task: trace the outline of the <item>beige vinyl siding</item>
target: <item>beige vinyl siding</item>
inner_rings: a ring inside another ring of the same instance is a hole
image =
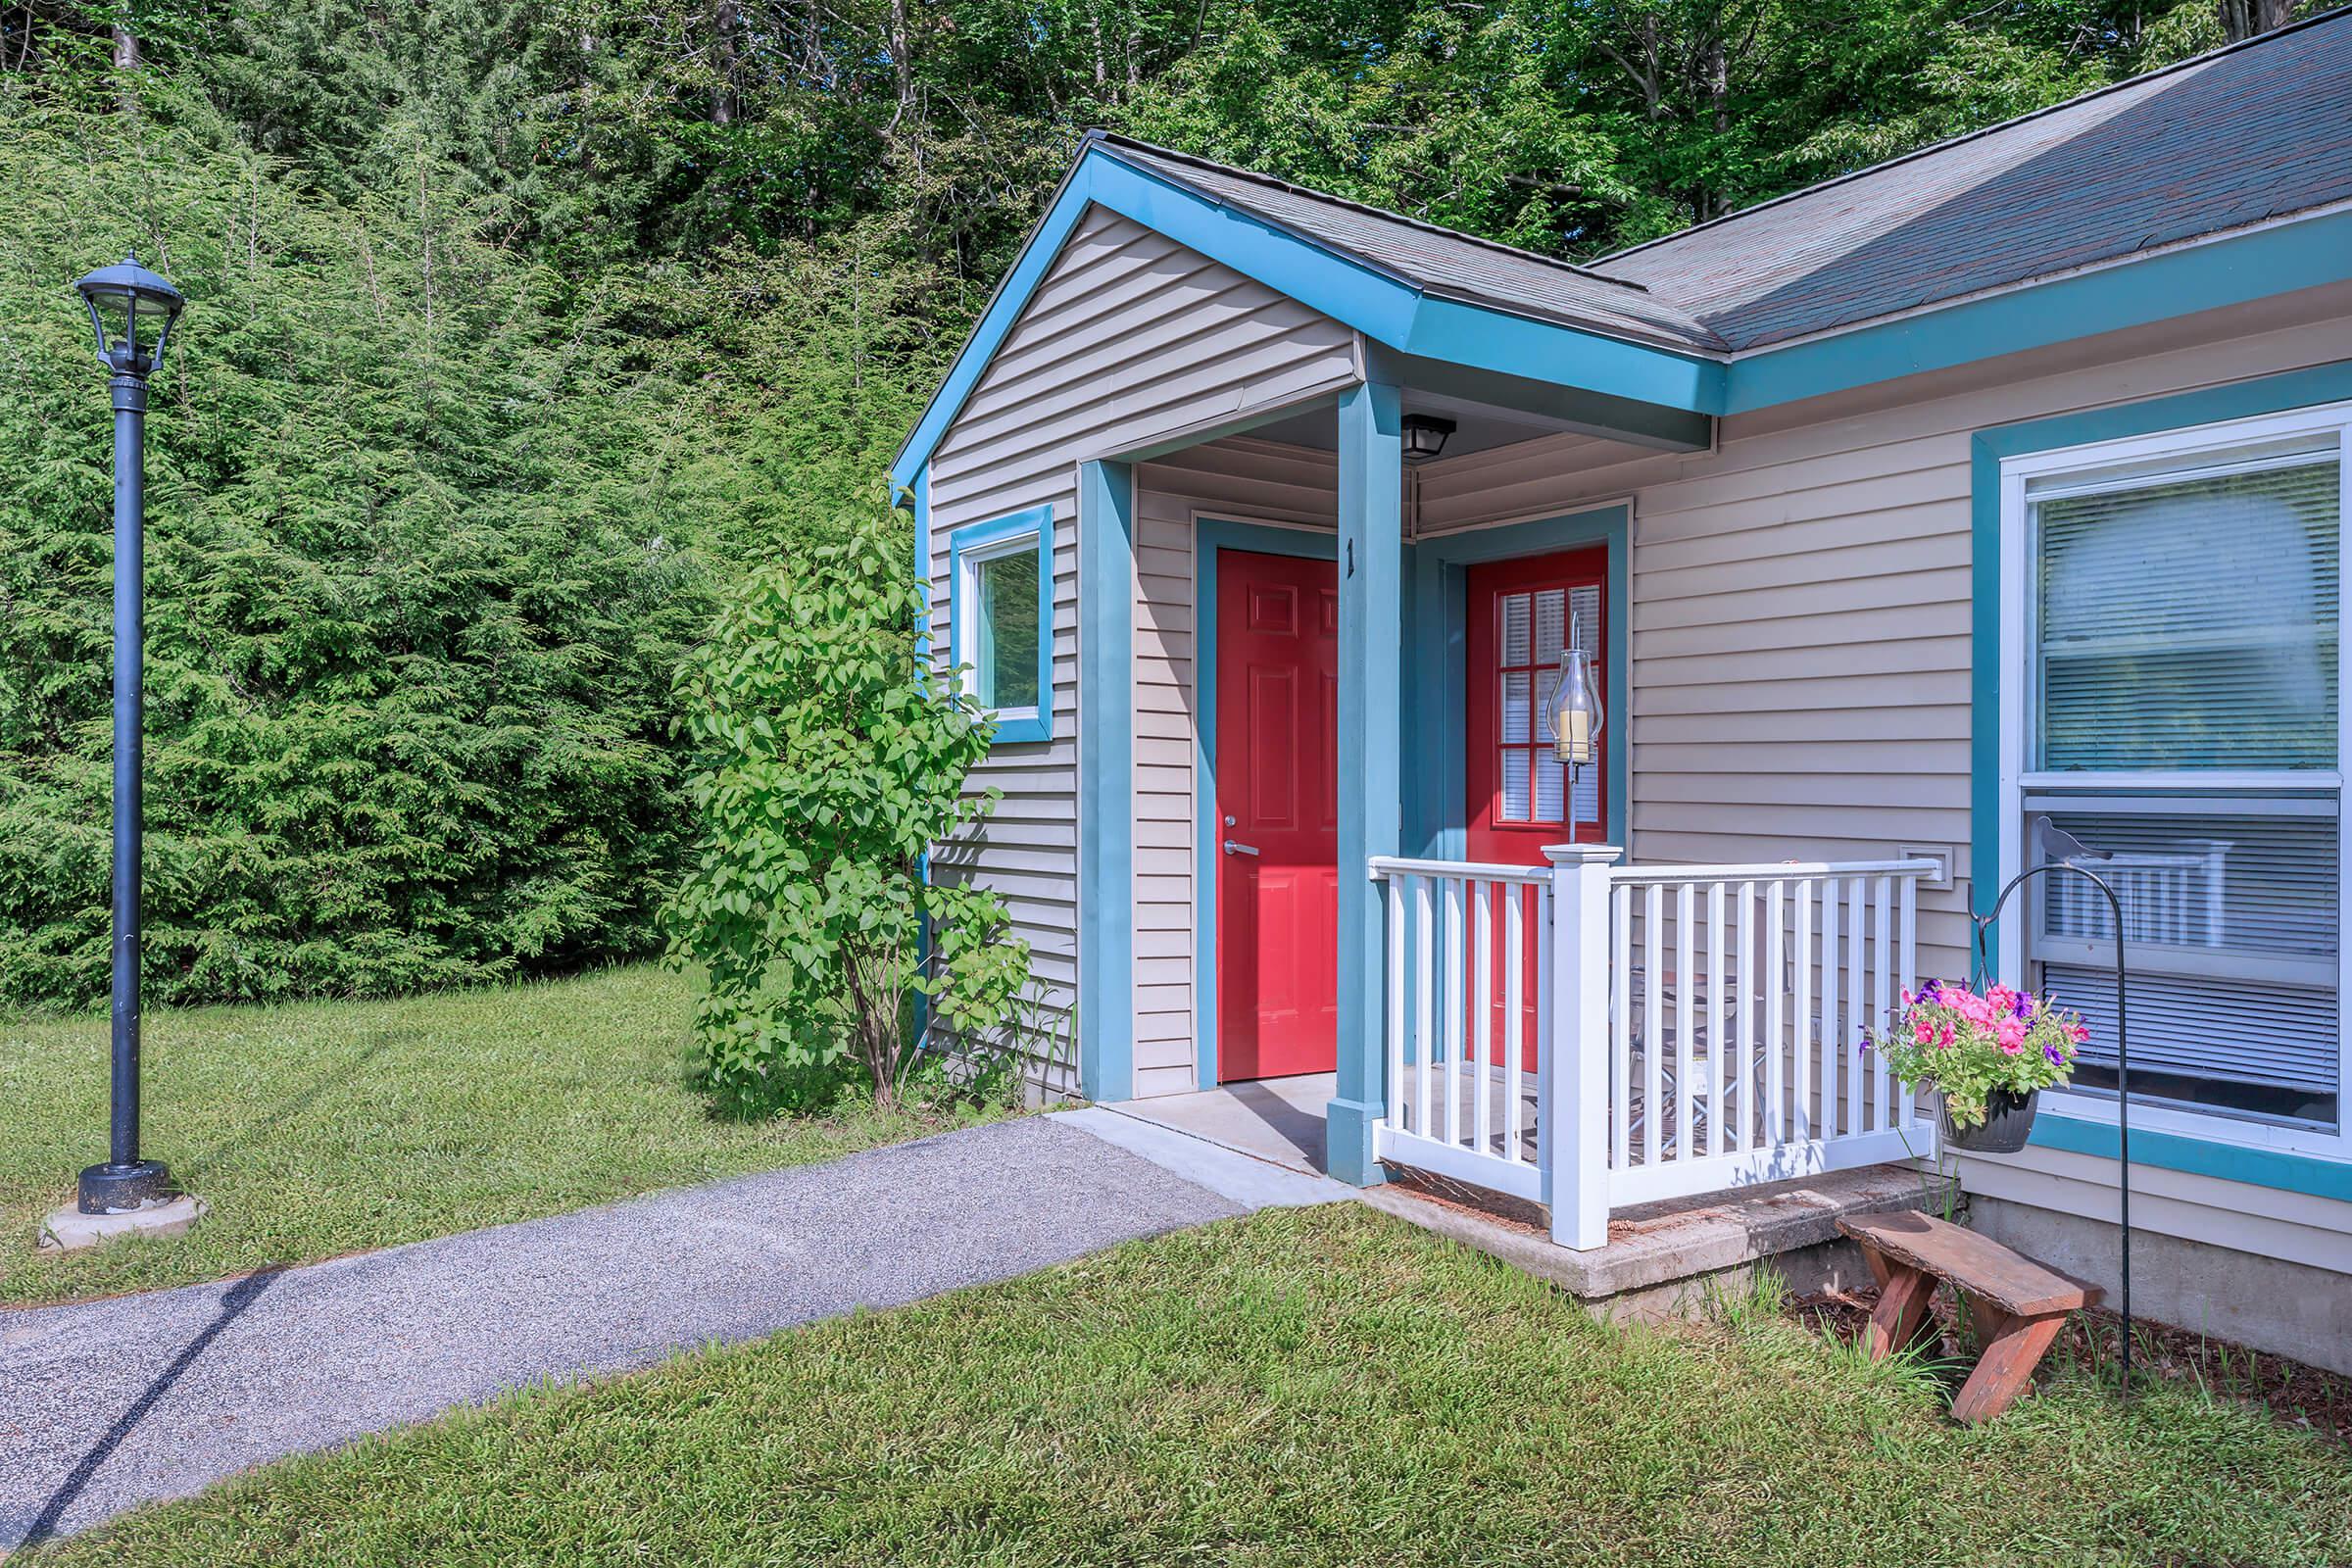
[[[1077,792],[1076,487],[1077,467],[1339,387],[1354,376],[1355,343],[1348,328],[1120,217],[1095,208],[1082,219],[932,456],[929,472],[935,646],[946,656],[951,610],[950,555],[955,529],[1044,505],[1054,513],[1053,740],[999,748],[974,777],[1004,796],[995,814],[971,842],[942,849],[939,869],[999,890],[1011,907],[1017,932],[1030,942],[1042,1022],[1058,1036],[1060,1062],[1046,1087],[1074,1093],[1076,1057],[1068,1018],[1076,976]],[[1168,842],[1162,802],[1190,799],[1190,744],[1139,711],[1137,730],[1137,1061],[1160,1062],[1169,1053],[1147,1033],[1186,1019],[1178,1044],[1190,1087],[1190,950],[1152,926],[1152,914],[1189,897],[1190,846]],[[1139,693],[1189,667],[1189,571],[1164,552],[1190,553],[1189,519],[1175,541],[1139,518],[1136,662]],[[1170,564],[1184,585],[1181,627],[1159,625],[1144,608],[1171,591]]]
[[[1590,440],[1568,436],[1434,464],[1420,476],[1425,528],[1565,514],[1596,501],[1633,499],[1631,854],[1647,862],[1880,858],[1903,844],[1951,846],[1961,883],[1951,894],[1922,893],[1922,971],[1965,975],[1970,949],[1972,435],[1979,429],[2352,359],[2352,318],[2338,313],[2289,327],[2226,333],[2180,324],[1979,368],[1921,379],[1906,402],[1899,386],[1725,421],[1717,452],[1602,462]],[[2352,1205],[2174,1172],[2136,1172],[2135,1226],[2352,1272]],[[2035,1149],[2007,1161],[1962,1160],[1971,1189],[2069,1212],[2113,1215],[2115,1163]]]

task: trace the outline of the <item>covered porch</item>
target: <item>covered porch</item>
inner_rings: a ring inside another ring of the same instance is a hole
[[[1418,1174],[1540,1207],[1550,1243],[1588,1252],[1606,1244],[1611,1212],[1934,1155],[1934,1123],[1857,1044],[1917,975],[1919,887],[1950,866],[1933,858],[1750,859],[1719,863],[1626,863],[1632,821],[1631,505],[1605,502],[1516,519],[1501,475],[1582,457],[1595,476],[1556,478],[1552,493],[1605,495],[1605,477],[1704,447],[1703,418],[1375,353],[1366,379],[1224,428],[1085,466],[1080,491],[1080,570],[1081,635],[1109,657],[1080,659],[1082,814],[1133,823],[1128,843],[1081,840],[1081,886],[1109,885],[1097,906],[1134,909],[1130,928],[1081,922],[1080,995],[1104,999],[1084,1069],[1092,1097],[1257,1156],[1363,1186]],[[1150,914],[1166,825],[1147,817],[1169,741],[1191,748],[1183,958],[1191,978],[1186,1090],[1145,1094],[1152,983],[1174,952]],[[1582,657],[1605,711],[1595,757],[1574,771],[1551,757],[1550,677]],[[1325,477],[1329,524],[1290,523],[1297,497],[1252,501],[1245,458]],[[1217,475],[1223,503],[1176,495],[1167,468]],[[1454,445],[1449,462],[1422,463],[1432,416]],[[1183,580],[1160,560],[1178,538],[1188,550]],[[1454,514],[1432,526],[1437,475]],[[1125,707],[1126,733],[1101,716]]]

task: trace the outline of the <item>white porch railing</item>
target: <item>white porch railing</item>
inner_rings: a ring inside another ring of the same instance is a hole
[[[1553,1240],[1581,1250],[1604,1245],[1610,1208],[1936,1152],[1936,1130],[1877,1056],[1858,1051],[1863,1026],[1886,1019],[1916,976],[1916,891],[1933,860],[1614,867],[1615,848],[1560,846],[1547,868],[1375,858],[1368,872],[1385,887],[1387,1103],[1374,1137],[1377,1156],[1550,1205]]]

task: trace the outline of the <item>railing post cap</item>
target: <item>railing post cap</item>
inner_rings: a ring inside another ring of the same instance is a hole
[[[1624,854],[1622,847],[1610,845],[1577,844],[1544,845],[1543,852],[1552,865],[1563,868],[1590,865],[1605,865],[1613,863]]]

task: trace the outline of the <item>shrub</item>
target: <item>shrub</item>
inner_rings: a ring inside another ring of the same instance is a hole
[[[737,1108],[761,1108],[789,1099],[810,1072],[853,1060],[869,1076],[878,1104],[895,1105],[913,1056],[908,995],[923,996],[951,1033],[981,1038],[1005,1032],[1027,974],[1028,945],[1004,939],[1005,908],[992,892],[926,882],[923,857],[986,817],[997,792],[966,793],[966,775],[987,753],[990,724],[950,683],[919,679],[916,633],[921,605],[901,514],[876,502],[844,509],[828,541],[752,574],[722,612],[713,637],[682,670],[683,721],[700,759],[688,792],[701,816],[702,852],[673,904],[671,956],[709,971],[694,1025],[708,1086]]]

